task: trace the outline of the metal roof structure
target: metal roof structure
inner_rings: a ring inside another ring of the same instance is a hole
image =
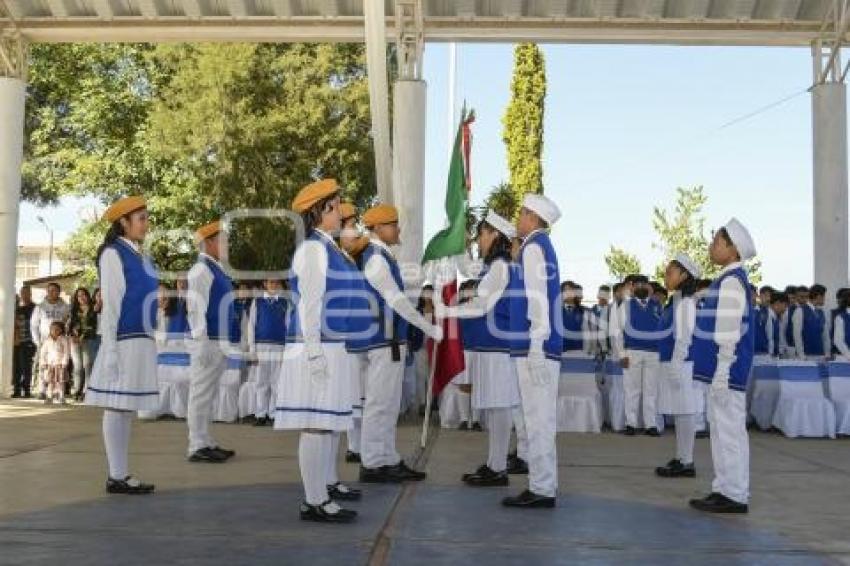
[[[526,41],[545,42],[811,46],[829,26],[835,0],[421,0],[424,41]],[[364,41],[364,2],[384,2],[388,38],[392,40],[398,2],[394,0],[0,0],[0,29],[17,31],[28,42],[132,41]]]

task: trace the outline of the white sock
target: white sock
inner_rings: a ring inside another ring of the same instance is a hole
[[[487,464],[490,469],[496,472],[501,472],[505,470],[507,466],[507,455],[509,450],[510,440],[510,435],[513,424],[513,420],[511,408],[484,409],[484,415],[486,419],[489,440],[488,447],[488,460]]]
[[[681,463],[686,465],[693,463],[693,456],[695,437],[696,424],[694,415],[675,415],[676,443],[677,456]]]
[[[327,485],[334,485],[339,482],[337,466],[337,457],[341,438],[339,432],[335,432],[329,435],[331,439],[327,452],[328,458],[326,466],[327,470]]]
[[[305,492],[306,502],[311,505],[319,505],[328,500],[326,480],[327,474],[326,470],[327,454],[330,448],[326,445],[330,442],[330,435],[325,434],[302,431],[300,436],[298,453],[300,470]]]
[[[124,411],[105,410],[103,416],[103,434],[110,479],[123,480],[129,475],[128,466],[128,455],[133,413]]]
[[[361,449],[361,432],[362,418],[354,418],[352,428],[347,431],[348,449],[350,451],[359,454]]]

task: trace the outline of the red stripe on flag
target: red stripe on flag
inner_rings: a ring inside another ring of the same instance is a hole
[[[437,348],[432,392],[436,396],[459,374],[464,371],[465,365],[462,336],[458,320],[454,318],[447,318],[442,321],[444,340],[440,342]],[[454,280],[444,286],[441,293],[444,304],[449,305],[455,304],[455,300],[457,293],[457,281]],[[433,359],[433,340],[429,339],[427,343],[429,359]]]

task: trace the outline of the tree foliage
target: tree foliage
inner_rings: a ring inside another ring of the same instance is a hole
[[[503,118],[503,140],[507,147],[508,168],[510,173],[510,185],[515,193],[517,202],[521,202],[523,195],[527,193],[543,193],[542,170],[542,162],[546,84],[545,63],[542,51],[536,44],[524,43],[516,46],[514,54],[514,69],[511,84],[511,99]]]
[[[375,186],[364,47],[358,44],[164,44],[156,45],[75,44],[35,46],[32,52],[32,104],[28,104],[25,198],[46,203],[63,194],[96,195],[105,203],[127,193],[146,194],[157,231],[147,243],[159,265],[167,269],[184,269],[193,257],[191,234],[195,227],[236,209],[287,210],[296,191],[317,177],[336,177],[345,189],[345,197],[363,206],[372,198]],[[243,269],[285,268],[295,242],[289,220],[261,216],[233,221],[230,264]],[[93,257],[91,233],[106,227],[83,227],[68,247],[78,258]]]
[[[636,255],[627,252],[612,245],[608,253],[604,256],[604,260],[612,277],[617,280],[622,280],[628,275],[633,274],[637,274],[641,272],[641,265],[639,260]]]

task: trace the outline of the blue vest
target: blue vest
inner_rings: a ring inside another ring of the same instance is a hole
[[[505,292],[496,302],[493,308],[482,317],[466,319],[460,319],[464,350],[483,352],[502,352],[506,353],[510,351],[510,343],[508,339],[510,330],[510,301],[508,297],[509,293]],[[482,279],[489,271],[491,266],[485,264],[480,275]]]
[[[676,343],[676,336],[677,332],[675,314],[675,307],[683,301],[692,300],[691,298],[683,298],[677,293],[673,298],[663,309],[658,326],[658,337],[657,344],[660,362],[671,362]],[[690,361],[691,358],[689,354],[685,361]]]
[[[793,326],[792,321],[795,310],[796,312],[797,305],[791,304],[786,312],[787,320],[785,331],[786,345],[793,348],[795,346],[794,341],[794,337]]]
[[[769,354],[769,346],[768,331],[767,327],[769,315],[768,313],[769,307],[764,306],[760,306],[755,309],[756,320],[755,333],[755,353],[763,355]]]
[[[708,290],[701,307],[697,312],[696,327],[691,347],[690,354],[694,362],[694,378],[707,383],[713,380],[717,365],[718,347],[715,341],[715,329],[720,286],[727,277],[737,277],[743,286],[745,294],[744,312],[741,319],[741,327],[742,335],[734,350],[735,360],[730,369],[729,388],[738,391],[746,391],[747,384],[753,360],[755,336],[755,318],[750,287],[746,271],[741,266],[724,273],[714,280]]]
[[[212,340],[227,340],[234,343],[238,341],[238,320],[235,308],[232,282],[217,262],[205,255],[199,255],[198,261],[206,266],[211,272],[213,277],[209,292],[208,303],[206,314],[206,327],[207,337]]]
[[[815,356],[821,356],[825,355],[823,341],[823,335],[825,324],[825,316],[822,310],[814,308],[812,305],[806,304],[801,306],[803,314],[803,323],[802,334],[804,351],[806,355]]]
[[[158,274],[150,259],[136,251],[125,241],[118,239],[108,247],[117,252],[121,261],[125,285],[125,290],[121,305],[117,328],[117,340],[123,340],[137,338],[153,338],[157,322],[158,298]]]
[[[408,324],[406,320],[392,310],[377,290],[364,278],[363,282],[371,307],[372,318],[370,326],[374,331],[368,332],[366,336],[350,340],[349,350],[353,352],[366,351],[377,348],[390,346],[392,342],[400,344],[405,344],[407,340]],[[400,269],[398,263],[392,255],[380,246],[370,243],[363,252],[361,258],[362,263],[365,267],[371,258],[376,255],[383,256],[389,267],[391,275],[399,289],[403,291],[404,287]]]
[[[551,334],[543,340],[543,351],[548,359],[561,360],[563,344],[560,280],[557,258],[549,237],[545,232],[539,231],[526,238],[520,250],[517,263],[513,270],[509,286],[511,293],[510,305],[511,355],[515,357],[527,357],[530,344],[529,334],[530,326],[528,315],[528,300],[525,287],[525,275],[522,268],[523,259],[529,244],[537,244],[542,249],[545,265],[546,290],[547,309]]]
[[[637,299],[631,296],[626,303],[626,317],[624,329],[624,348],[629,349],[653,352],[658,350],[658,339],[661,335],[657,333],[661,315],[661,307],[656,301],[649,299],[643,304]]]
[[[353,352],[358,340],[365,338],[374,330],[374,318],[372,311],[371,294],[367,291],[365,277],[362,271],[362,264],[346,256],[348,269],[346,273],[348,278],[347,284],[351,290],[349,304],[350,315],[346,317],[347,331],[346,349]]]
[[[255,318],[254,331],[254,337],[255,343],[283,345],[286,343],[286,332],[287,300],[281,296],[276,298],[266,297],[259,297],[254,299]]]
[[[583,323],[586,310],[582,307],[565,307],[562,308],[563,328],[564,332],[563,349],[565,352],[570,351],[582,351],[584,348]]]
[[[189,325],[187,311],[186,300],[181,297],[176,297],[172,299],[173,303],[172,311],[167,320],[166,327],[166,332],[169,338],[181,338],[189,333]]]
[[[347,341],[348,329],[347,317],[349,313],[353,277],[349,274],[356,269],[334,242],[316,230],[306,240],[317,241],[326,247],[327,265],[325,287],[322,303],[320,340],[324,343],[343,343]],[[297,308],[300,302],[299,281],[297,275],[293,272],[290,281],[293,303],[287,323],[287,342],[303,342],[302,327]]]
[[[843,322],[844,328],[844,345],[850,348],[850,314],[846,309],[836,310],[834,313],[833,323],[831,327],[831,335],[832,351],[835,355],[840,353],[837,347],[836,342],[834,329],[836,319],[840,318]]]

